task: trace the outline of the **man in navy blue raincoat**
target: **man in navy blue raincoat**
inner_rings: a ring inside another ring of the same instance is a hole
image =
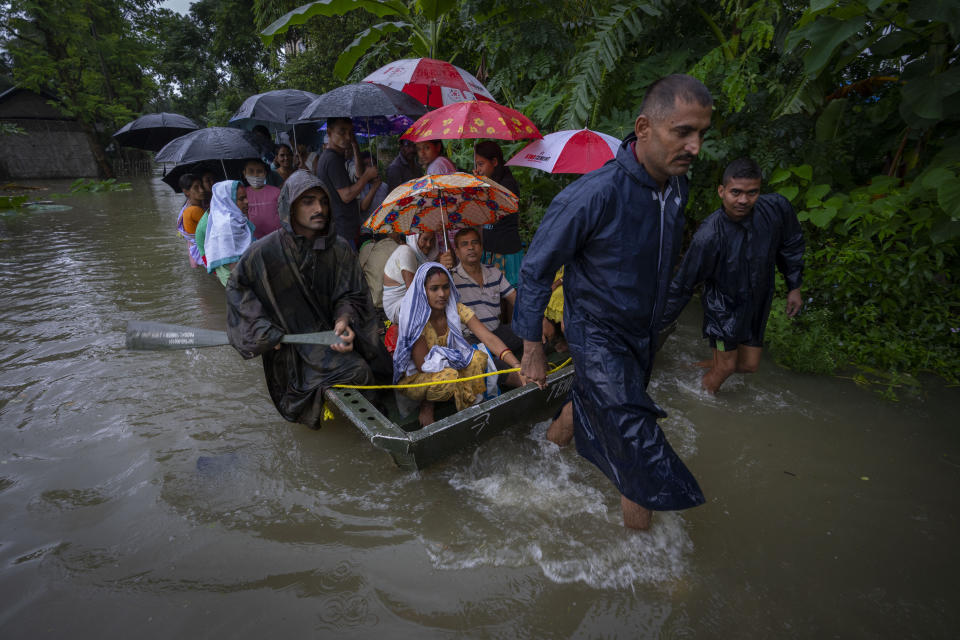
[[[699,80],[679,74],[657,80],[649,89],[636,120],[634,134],[624,140],[614,160],[575,181],[552,200],[522,265],[513,329],[525,342],[521,373],[542,385],[547,372],[541,338],[542,319],[556,270],[564,265],[564,330],[577,372],[569,402],[548,433],[548,438],[562,446],[574,435],[578,452],[601,469],[620,491],[625,526],[648,529],[652,510],[686,509],[705,502],[696,480],[670,446],[655,420],[666,415],[646,393],[670,277],[680,249],[688,187],[685,175],[698,152],[711,119],[712,97]]]
[[[775,264],[784,276],[788,292],[786,310],[788,317],[794,317],[802,306],[801,288],[803,267],[804,237],[797,217],[789,202],[779,194],[760,195],[762,176],[759,166],[750,158],[739,158],[726,167],[718,191],[723,206],[706,218],[697,230],[672,283],[661,326],[667,326],[677,318],[699,284],[703,283],[703,337],[710,339],[714,358],[697,364],[708,368],[701,385],[710,393],[715,394],[723,382],[735,372],[750,373],[757,371],[762,351],[764,332],[774,293]]]

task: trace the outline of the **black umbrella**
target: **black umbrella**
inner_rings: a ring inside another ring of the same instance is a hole
[[[223,127],[209,127],[186,134],[171,141],[159,151],[155,157],[156,162],[177,164],[178,165],[209,160],[221,160],[259,158],[260,154],[256,140],[252,133],[238,129]]]
[[[126,124],[112,135],[120,145],[152,151],[157,151],[173,139],[200,128],[195,122],[185,116],[179,114],[162,112],[146,114]]]
[[[185,174],[190,173],[200,177],[207,172],[213,172],[215,182],[228,179],[237,180],[243,180],[243,169],[247,159],[232,159],[228,160],[211,160],[177,165],[163,176],[162,181],[179,193],[181,189],[179,183],[180,177]]]
[[[305,91],[293,89],[281,89],[254,95],[246,99],[230,120],[230,125],[243,129],[252,130],[254,126],[263,125],[271,131],[286,130],[294,123],[300,120],[299,115],[310,102],[317,98],[317,94]]]
[[[299,116],[299,120],[318,120],[336,117],[362,118],[367,117],[405,115],[415,119],[426,113],[426,107],[414,98],[400,91],[376,83],[363,82],[342,86],[320,96],[311,102]]]

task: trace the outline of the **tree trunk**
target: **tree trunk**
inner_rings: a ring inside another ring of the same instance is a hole
[[[112,167],[107,158],[103,147],[96,132],[93,127],[81,121],[78,121],[87,137],[90,147],[98,167],[98,177],[102,179],[114,178]]]

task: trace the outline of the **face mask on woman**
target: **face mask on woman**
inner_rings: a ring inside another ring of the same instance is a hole
[[[246,180],[251,187],[255,189],[261,189],[265,184],[265,180],[266,180],[264,176],[254,176],[247,174],[245,176]]]

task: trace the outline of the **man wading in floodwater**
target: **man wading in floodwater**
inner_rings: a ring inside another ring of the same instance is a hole
[[[623,141],[615,160],[573,182],[552,201],[523,261],[513,330],[525,340],[521,374],[543,385],[546,378],[546,360],[541,341],[542,319],[556,271],[564,265],[565,333],[576,371],[571,397],[546,435],[561,447],[575,437],[578,452],[597,466],[619,489],[625,527],[648,529],[653,510],[679,510],[702,504],[705,500],[695,479],[672,449],[655,420],[666,415],[646,393],[670,277],[680,249],[688,187],[685,175],[697,154],[711,121],[712,97],[704,85],[690,76],[672,75],[654,82],[642,103],[633,134]]]
[[[752,373],[756,371],[761,357],[764,332],[774,293],[775,266],[780,268],[787,286],[786,315],[792,319],[802,308],[801,286],[803,267],[804,239],[798,218],[788,200],[779,194],[760,195],[762,176],[759,166],[750,158],[739,158],[726,167],[718,191],[723,206],[706,218],[697,230],[671,286],[661,326],[667,326],[675,320],[690,299],[696,286],[703,283],[703,336],[710,339],[714,358],[697,364],[709,368],[702,380],[703,389],[714,395],[724,381],[735,372]]]

